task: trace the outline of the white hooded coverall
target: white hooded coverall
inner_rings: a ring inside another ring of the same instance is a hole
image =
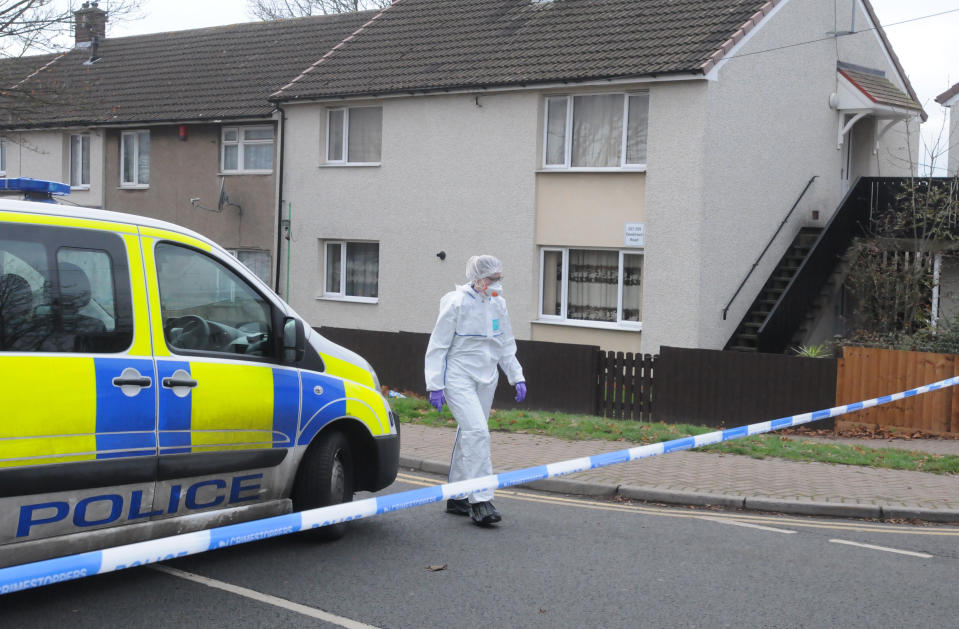
[[[498,379],[497,365],[502,368],[511,386],[525,381],[521,367],[515,356],[516,348],[505,301],[502,297],[487,297],[467,284],[460,286],[442,298],[438,317],[428,345],[425,360],[425,376],[428,391],[445,390],[446,402],[459,425],[450,465],[449,481],[454,482],[492,474],[488,420],[492,402]],[[487,490],[469,495],[469,503],[492,501],[493,491]]]

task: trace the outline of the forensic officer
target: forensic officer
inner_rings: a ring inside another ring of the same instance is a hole
[[[472,256],[468,261],[466,273],[467,283],[444,295],[440,304],[439,314],[427,348],[425,360],[425,374],[430,403],[440,412],[445,401],[459,425],[450,465],[449,481],[454,482],[492,474],[488,421],[492,402],[498,379],[497,365],[501,368],[516,391],[515,400],[521,403],[526,397],[526,387],[522,369],[515,356],[516,348],[505,301],[502,295],[502,263],[491,255]],[[451,499],[447,501],[447,512],[459,515],[470,515],[476,525],[487,526],[500,521],[501,516],[492,503],[493,490],[471,493],[466,499]]]

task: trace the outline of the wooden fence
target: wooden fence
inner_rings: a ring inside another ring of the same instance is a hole
[[[522,405],[513,402],[514,390],[501,375],[494,399],[494,408],[520,408],[558,411],[582,414],[595,414],[596,404],[599,348],[595,346],[517,340],[517,356],[523,367],[528,389],[528,397]],[[330,340],[360,354],[371,363],[383,385],[398,391],[409,391],[425,396],[424,358],[430,334],[405,332],[388,332],[326,327],[315,329]]]
[[[837,360],[825,358],[800,358],[786,355],[662,347],[656,363],[656,378],[653,404],[655,420],[670,423],[685,423],[721,427],[733,427],[831,407],[835,405]],[[833,427],[832,419],[816,422],[815,427]]]
[[[959,355],[853,347],[845,347],[838,365],[836,405],[852,403],[906,390],[954,376],[959,374]],[[951,387],[940,391],[932,392],[845,415],[838,421],[838,425],[861,423],[935,433],[959,433],[959,387]]]
[[[652,421],[652,400],[654,369],[656,356],[648,354],[597,351],[598,361],[596,404],[595,414],[610,418],[643,421]]]

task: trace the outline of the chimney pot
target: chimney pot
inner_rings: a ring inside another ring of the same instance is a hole
[[[102,41],[106,35],[106,23],[108,18],[106,12],[98,7],[98,2],[95,1],[91,2],[84,2],[78,10],[74,12],[75,20],[75,45],[88,44],[95,39]]]

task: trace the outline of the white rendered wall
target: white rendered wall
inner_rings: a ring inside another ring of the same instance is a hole
[[[69,183],[70,176],[69,151],[70,134],[86,133],[90,135],[90,186],[89,190],[73,189],[68,197],[70,202],[84,206],[99,208],[103,206],[103,132],[99,129],[32,131],[5,133],[7,166],[6,177],[27,177]]]
[[[825,0],[787,1],[718,71],[716,80],[697,88],[668,84],[653,92],[650,121],[650,163],[647,183],[649,224],[648,231],[643,352],[656,352],[661,344],[722,349],[799,227],[814,224],[811,213],[818,210],[820,227],[829,219],[841,197],[841,151],[836,150],[839,112],[829,107],[829,95],[836,90],[837,44],[839,60],[885,70],[887,78],[903,87],[873,32],[784,49],[788,44],[821,39],[834,28],[833,2]],[[918,133],[907,136],[903,123],[885,134],[878,154],[856,162],[859,169],[888,176],[906,174],[918,143]],[[811,176],[819,175],[733,304],[725,321],[721,312]],[[694,115],[692,90],[698,89],[703,120]],[[678,205],[672,221],[661,218],[668,204]],[[672,257],[673,278],[663,266],[663,257]],[[685,139],[698,130],[702,133],[699,144]],[[673,140],[669,155],[660,155],[665,141]],[[661,225],[669,225],[670,235],[664,244]],[[856,29],[864,26],[865,14],[859,14]],[[839,12],[849,22],[848,10]]]
[[[948,135],[949,139],[948,162],[948,176],[959,176],[959,108],[955,104],[949,108],[949,130]]]
[[[533,241],[535,229],[535,190],[538,96],[532,93],[457,95],[383,100],[383,138],[381,167],[321,166],[323,108],[318,105],[288,106],[283,202],[293,203],[291,303],[312,325],[395,331],[429,332],[433,328],[441,295],[463,282],[467,257],[487,252],[503,259],[506,295],[517,339],[530,338],[530,321],[536,317],[538,255]],[[321,299],[323,272],[320,244],[321,239],[368,240],[379,241],[379,300],[375,305]],[[285,286],[285,257],[280,287]],[[445,262],[434,254],[445,250]]]

